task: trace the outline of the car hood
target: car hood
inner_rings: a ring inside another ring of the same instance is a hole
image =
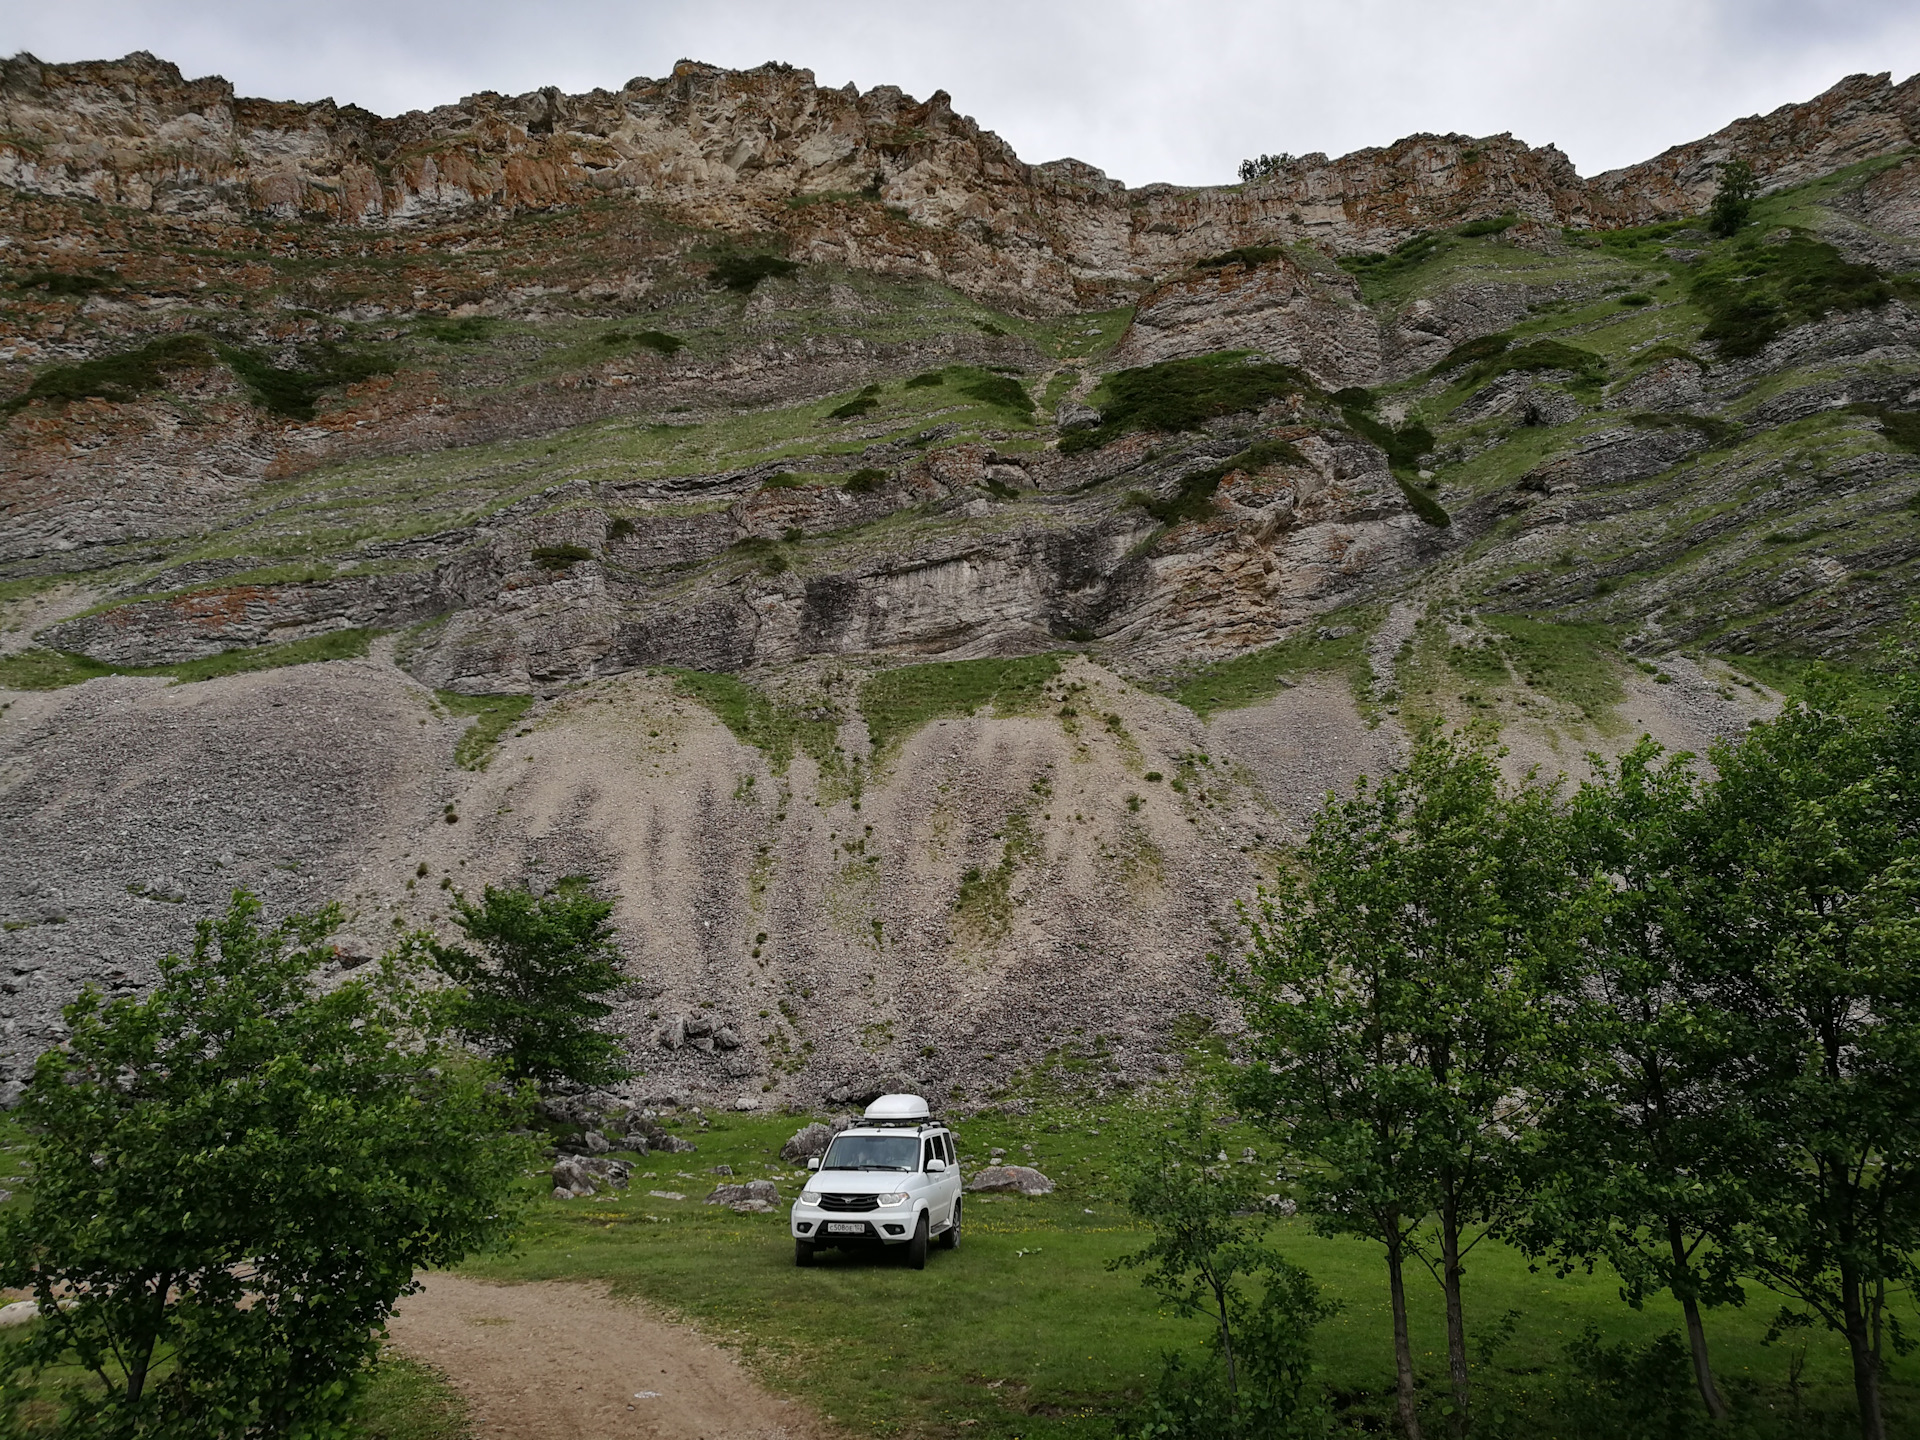
[[[822,1170],[810,1174],[805,1188],[829,1193],[846,1194],[886,1193],[910,1188],[915,1183],[928,1177],[914,1172],[856,1171],[847,1170]]]

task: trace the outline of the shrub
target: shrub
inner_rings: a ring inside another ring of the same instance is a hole
[[[843,489],[850,493],[863,494],[876,492],[882,488],[889,478],[889,472],[876,468],[863,468],[850,475],[844,483]]]
[[[790,472],[781,472],[767,478],[762,485],[762,489],[777,490],[805,488],[806,482],[801,475]]]
[[[1849,413],[1871,416],[1880,422],[1880,433],[1893,447],[1915,453],[1920,453],[1920,410],[1896,410],[1866,402],[1846,406]]]
[[[218,353],[252,393],[256,402],[273,413],[296,419],[312,419],[319,396],[326,390],[359,382],[378,374],[391,373],[398,367],[392,357],[376,352],[356,352],[327,342],[306,351],[309,368],[282,369],[242,347],[218,345]]]
[[[497,1057],[508,1075],[549,1087],[559,1084],[602,1087],[630,1076],[621,1038],[599,1027],[614,1009],[605,998],[627,984],[610,919],[613,903],[590,895],[576,879],[539,896],[524,888],[485,888],[480,904],[456,895],[452,919],[479,953],[422,936],[417,946],[434,968],[465,990],[454,1015],[459,1031],[484,1052]]]
[[[1717,189],[1709,208],[1708,227],[1710,234],[1723,238],[1732,236],[1747,220],[1759,188],[1751,165],[1744,160],[1736,159],[1720,165]]]
[[[1444,232],[1421,232],[1404,241],[1389,252],[1341,256],[1338,261],[1341,267],[1362,278],[1383,281],[1413,270],[1443,252]]]
[[[1652,296],[1643,292],[1631,292],[1622,294],[1618,298],[1618,304],[1629,307],[1645,307],[1654,303]]]
[[[1317,389],[1298,369],[1280,364],[1246,362],[1237,351],[1173,361],[1116,372],[1103,383],[1101,400],[1102,424],[1095,428],[1071,432],[1061,438],[1060,449],[1069,454],[1097,448],[1128,432],[1140,430],[1175,431],[1194,429],[1206,420],[1253,409],[1289,394],[1317,395]]]
[[[1875,307],[1894,297],[1896,288],[1871,266],[1849,262],[1831,245],[1797,234],[1774,246],[1747,240],[1702,263],[1691,283],[1692,298],[1710,317],[1702,336],[1716,343],[1722,357],[1751,356],[1791,328],[1819,320],[1827,314]]]
[[[770,278],[787,278],[798,272],[799,263],[768,254],[724,256],[715,263],[710,272],[710,280],[716,286],[744,295],[751,294],[761,281]]]
[[[1383,450],[1388,457],[1390,465],[1398,469],[1416,469],[1419,457],[1431,451],[1436,443],[1430,430],[1420,421],[1408,421],[1396,430],[1353,407],[1343,411],[1343,417],[1348,427]]]
[[[1262,154],[1250,159],[1243,160],[1238,167],[1238,175],[1241,182],[1246,183],[1261,179],[1274,178],[1284,173],[1286,167],[1292,163],[1294,157],[1287,151],[1276,154]]]
[[[870,384],[862,389],[853,399],[828,412],[828,419],[852,419],[866,414],[876,408],[879,386]]]
[[[1467,378],[1472,383],[1478,384],[1510,372],[1572,371],[1575,384],[1598,384],[1607,377],[1607,365],[1604,357],[1594,352],[1553,340],[1538,340],[1509,349],[1477,365]]]
[[[937,387],[945,383],[945,371],[931,371],[916,375],[905,381],[902,388],[906,390]]]
[[[64,1012],[71,1036],[39,1058],[21,1110],[31,1141],[29,1196],[0,1222],[3,1283],[33,1290],[45,1318],[7,1347],[7,1380],[77,1363],[90,1383],[68,1385],[60,1434],[94,1436],[314,1437],[346,1435],[387,1319],[419,1269],[443,1266],[502,1241],[514,1222],[513,1193],[530,1148],[505,1136],[522,1107],[491,1084],[493,1073],[447,1042],[440,1003],[405,983],[391,965],[339,984],[322,981],[338,910],[294,916],[263,930],[258,899],[238,890],[223,917],[200,922],[189,957],[165,956],[152,994],[107,1001],[91,986]]]
[[[117,288],[119,279],[112,271],[90,272],[68,272],[44,270],[31,273],[14,282],[14,288],[21,290],[40,289],[53,296],[82,297]]]
[[[1283,250],[1278,246],[1249,246],[1235,249],[1195,261],[1194,269],[1209,269],[1224,268],[1237,265],[1252,268],[1271,263],[1281,257]]]
[[[607,537],[608,541],[617,541],[625,539],[635,533],[636,527],[634,520],[629,517],[622,516],[612,520],[608,528]]]
[[[1506,212],[1498,216],[1472,221],[1456,228],[1455,233],[1465,238],[1476,238],[1503,233],[1518,223],[1518,216],[1512,212]]]
[[[1214,510],[1214,497],[1221,481],[1236,470],[1252,471],[1279,464],[1304,465],[1308,463],[1300,451],[1289,442],[1262,439],[1222,464],[1202,469],[1182,478],[1172,496],[1163,499],[1142,491],[1130,492],[1128,499],[1163,525],[1174,525],[1185,521],[1203,519]]]
[[[157,340],[135,350],[68,365],[53,366],[37,374],[26,390],[6,405],[11,412],[37,399],[60,406],[79,399],[95,398],[124,403],[163,385],[168,371],[210,367],[217,359],[209,341],[198,335],[176,335]]]
[[[1035,404],[1024,386],[1017,379],[1006,375],[984,374],[966,380],[959,386],[961,394],[968,398],[1025,416],[1032,416]]]
[[[566,568],[575,562],[593,559],[593,553],[589,548],[573,543],[537,546],[531,550],[531,558],[545,568],[556,570]]]
[[[1513,344],[1513,337],[1505,332],[1473,338],[1455,345],[1444,358],[1429,369],[1428,374],[1436,376],[1465,365],[1482,363],[1504,353]]]
[[[973,323],[982,334],[990,338],[1004,338],[1008,333],[1005,329],[992,322],[975,320]]]

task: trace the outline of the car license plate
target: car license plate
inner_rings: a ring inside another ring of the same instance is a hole
[[[829,1233],[850,1234],[864,1234],[867,1228],[864,1223],[830,1222],[824,1227]]]

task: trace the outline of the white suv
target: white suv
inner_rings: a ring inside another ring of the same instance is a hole
[[[930,1238],[937,1236],[943,1249],[958,1247],[961,1221],[961,1179],[953,1135],[944,1125],[932,1120],[925,1100],[918,1096],[885,1095],[868,1107],[863,1122],[835,1136],[823,1158],[808,1162],[813,1174],[791,1211],[796,1265],[808,1266],[822,1247],[904,1246],[907,1263],[914,1269],[924,1268]]]

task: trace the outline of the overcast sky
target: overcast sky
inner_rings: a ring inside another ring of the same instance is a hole
[[[855,0],[576,0],[564,5],[488,0],[0,0],[0,54],[27,50],[47,61],[110,58],[143,48],[178,63],[187,75],[223,74],[245,94],[304,101],[329,96],[386,114],[448,102],[476,90],[616,88],[635,75],[664,76],[682,56],[740,68],[775,59],[812,69],[822,84],[897,85],[921,99],[937,89],[1033,162],[1073,155],[1133,184],[1229,182],[1241,157],[1263,151],[1342,153],[1418,131],[1514,134],[1532,144],[1557,143],[1586,175],[1648,157],[1740,117],[1811,97],[1848,73],[1890,71],[1897,81],[1920,69],[1920,4],[1913,0],[1182,0],[943,0],[933,5]]]

